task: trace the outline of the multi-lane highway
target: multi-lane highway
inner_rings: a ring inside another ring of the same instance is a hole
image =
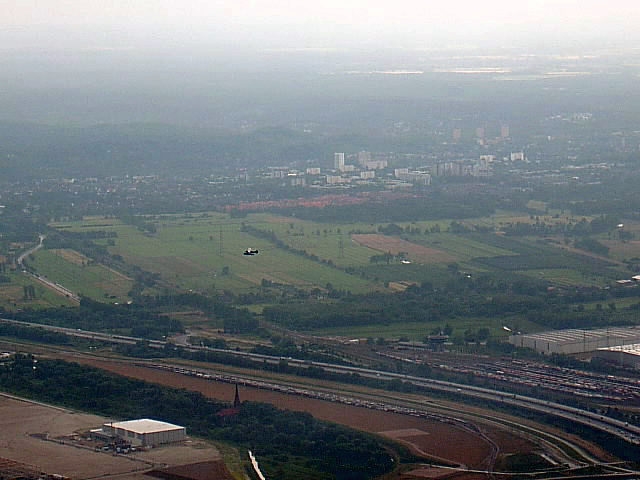
[[[455,396],[471,397],[551,415],[602,431],[635,445],[640,445],[640,427],[603,415],[551,401],[513,393],[440,380],[431,379],[373,369],[302,360],[245,352],[199,346],[184,347],[188,351],[207,351],[236,356],[262,363],[266,362],[276,364],[283,361],[292,366],[303,368],[318,367],[330,372],[351,374],[356,373],[360,376],[382,380],[392,380],[397,379],[426,389],[449,393]],[[77,337],[112,343],[134,344],[138,342],[146,342],[153,348],[165,348],[169,342],[158,340],[149,340],[136,337],[117,335],[23,322],[7,319],[0,319],[3,322],[43,328]]]

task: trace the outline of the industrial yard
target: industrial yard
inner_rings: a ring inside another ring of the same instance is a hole
[[[88,442],[82,433],[110,420],[103,417],[82,413],[2,395],[0,399],[0,458],[4,460],[0,466],[0,477],[3,477],[3,464],[8,472],[27,468],[31,470],[78,480],[97,477],[142,478],[141,474],[155,469],[221,459],[219,451],[213,446],[200,441],[189,441],[170,446],[135,452],[124,455],[109,449],[96,451],[97,443]]]

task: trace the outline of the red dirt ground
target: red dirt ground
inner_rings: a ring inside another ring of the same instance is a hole
[[[213,461],[211,462],[203,462],[185,465],[147,472],[146,475],[167,480],[234,480],[234,478],[222,461]]]
[[[489,452],[489,447],[485,440],[474,434],[457,427],[430,420],[325,401],[246,387],[240,387],[240,399],[270,403],[280,408],[311,413],[316,418],[349,426],[353,428],[376,433],[406,429],[416,429],[426,433],[415,437],[414,449],[422,451],[429,455],[445,459],[472,467],[483,460]],[[234,395],[234,385],[222,383],[144,367],[121,363],[82,358],[74,358],[70,360],[87,364],[126,376],[169,386],[197,391],[210,398],[231,402]]]

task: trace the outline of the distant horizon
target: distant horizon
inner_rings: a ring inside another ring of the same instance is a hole
[[[606,45],[627,46],[640,44],[640,6],[629,0],[619,0],[606,3],[594,0],[571,0],[516,2],[501,0],[442,2],[420,2],[413,0],[399,0],[392,5],[380,0],[325,1],[320,3],[291,4],[284,0],[251,1],[247,0],[191,0],[187,2],[172,0],[141,0],[134,2],[99,2],[95,0],[52,0],[45,2],[0,0],[3,14],[0,18],[0,42],[2,50],[20,48],[80,49],[87,48],[192,48],[255,49],[286,48],[446,48],[452,46],[548,48],[553,47],[566,49]]]

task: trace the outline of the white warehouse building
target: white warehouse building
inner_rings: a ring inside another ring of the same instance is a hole
[[[186,439],[186,428],[184,427],[160,421],[149,419],[140,419],[128,421],[108,423],[104,424],[102,429],[105,434],[120,438],[136,446],[149,446],[151,447],[163,444],[179,442]]]
[[[559,330],[527,334],[513,335],[509,336],[509,342],[518,347],[528,347],[544,354],[571,354],[595,351],[602,348],[631,344],[640,342],[640,327],[611,327],[607,328],[590,330],[576,329]]]

